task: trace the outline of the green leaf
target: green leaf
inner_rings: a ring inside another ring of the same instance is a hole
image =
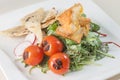
[[[71,45],[78,44],[74,41],[69,39],[65,39],[67,45]]]
[[[81,16],[86,17],[87,17],[85,13],[82,13]]]
[[[56,20],[53,24],[49,25],[47,29],[47,33],[48,35],[55,34],[55,30],[56,30],[59,24],[58,20],[57,22]]]
[[[98,32],[96,31],[100,30],[100,26],[92,22],[90,24],[90,31],[94,32]]]
[[[115,58],[115,57],[111,55],[98,50],[97,51],[97,52],[106,56],[111,58]]]

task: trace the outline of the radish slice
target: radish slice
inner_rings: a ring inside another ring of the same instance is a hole
[[[37,38],[36,39],[34,42],[34,45],[37,45],[39,42]]]
[[[23,54],[25,48],[26,48],[31,45],[33,44],[29,41],[25,41],[23,42],[22,42],[15,47],[14,49],[14,53],[17,58],[21,58]]]
[[[36,35],[33,33],[31,33],[27,35],[25,39],[25,41],[30,41],[33,45],[35,43],[36,39]]]

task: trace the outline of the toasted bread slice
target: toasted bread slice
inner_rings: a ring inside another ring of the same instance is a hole
[[[79,3],[77,4],[76,4],[70,8],[66,10],[61,14],[57,17],[57,20],[60,22],[61,26],[60,26],[56,29],[56,33],[61,36],[68,38],[77,42],[78,43],[80,43],[81,40],[84,35],[86,36],[87,35],[89,31],[90,19],[83,17],[80,15],[83,13],[83,9],[81,4]]]
[[[62,32],[66,34],[67,35],[73,34],[77,29],[77,28],[79,25],[78,26],[79,23],[77,19],[78,19],[77,15],[78,16],[82,13],[82,9],[83,9],[81,5],[82,4],[75,4],[75,5],[65,11],[57,17],[57,19],[60,23],[61,25],[62,26],[57,29],[62,28]],[[77,11],[76,12],[76,10],[77,10]],[[59,31],[59,30],[58,29],[58,31]],[[57,31],[57,33],[58,33],[58,32]]]
[[[78,43],[80,43],[84,33],[84,29],[83,28],[79,28],[75,33],[69,36],[69,38],[77,42]]]

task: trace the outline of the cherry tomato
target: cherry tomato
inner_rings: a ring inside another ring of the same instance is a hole
[[[64,74],[68,72],[70,64],[70,60],[68,56],[64,53],[59,53],[55,54],[52,56],[50,58],[48,62],[48,63],[50,70],[57,74]]]
[[[29,46],[24,50],[23,57],[25,63],[32,66],[38,65],[43,59],[44,54],[43,53],[43,49],[39,47],[36,45],[31,45]]]
[[[51,56],[56,53],[61,52],[63,49],[63,44],[59,39],[54,36],[46,36],[43,40],[43,48],[44,52],[47,56]]]

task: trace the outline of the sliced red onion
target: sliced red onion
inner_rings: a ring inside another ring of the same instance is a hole
[[[25,38],[25,41],[30,41],[33,45],[36,41],[36,35],[33,33],[28,34]]]
[[[31,45],[33,44],[29,41],[24,41],[20,43],[14,48],[14,53],[17,58],[21,58],[25,49],[26,48]]]

